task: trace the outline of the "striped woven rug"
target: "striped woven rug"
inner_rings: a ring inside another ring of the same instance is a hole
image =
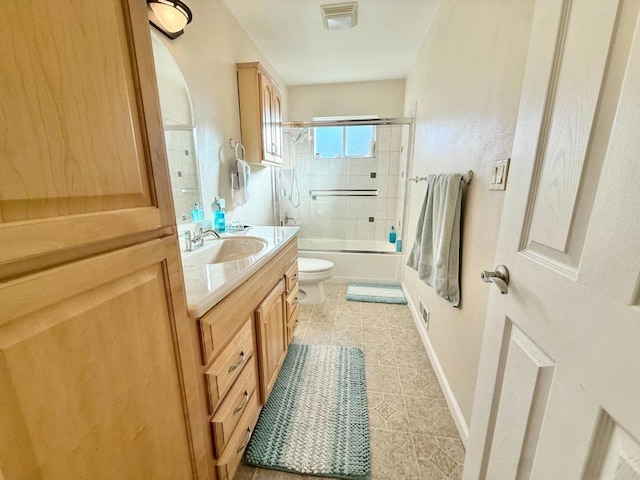
[[[350,282],[348,285],[346,299],[352,301],[380,303],[397,304],[408,304],[400,285],[395,284],[362,283]]]
[[[317,345],[290,344],[286,358],[267,403],[261,413],[246,451],[244,461],[251,465],[301,474],[360,480],[370,478],[371,468],[369,427],[363,353],[359,348]]]

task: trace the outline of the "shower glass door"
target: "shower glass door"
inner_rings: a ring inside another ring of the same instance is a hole
[[[410,124],[379,125],[370,124],[291,127],[284,128],[284,158],[281,179],[282,195],[280,199],[281,224],[300,226],[299,247],[305,250],[325,250],[391,253],[401,252],[405,196],[405,173],[407,169]],[[389,242],[392,226],[395,238],[395,242]]]

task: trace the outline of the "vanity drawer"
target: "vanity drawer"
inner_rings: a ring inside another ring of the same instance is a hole
[[[240,375],[211,421],[212,432],[215,458],[219,458],[230,439],[231,436],[248,406],[250,400],[256,389],[257,383],[256,368],[255,361],[251,360],[246,366]]]
[[[297,282],[289,292],[286,299],[286,319],[289,320],[295,308],[298,307],[299,302],[298,297],[299,299],[299,288]]]
[[[291,292],[292,288],[297,285],[298,281],[298,269],[297,258],[289,267],[285,273],[285,288],[287,292]]]
[[[228,391],[245,366],[253,356],[254,350],[252,324],[252,319],[248,319],[245,324],[206,371],[205,374],[209,399],[209,413],[213,414]]]
[[[297,304],[288,318],[287,327],[287,343],[291,343],[293,337],[295,332],[295,328],[296,328],[299,322],[299,312],[300,308]]]
[[[243,415],[236,429],[232,435],[221,457],[216,466],[216,471],[218,480],[232,480],[237,470],[257,420],[258,415],[260,411],[259,394],[255,393],[251,397]]]

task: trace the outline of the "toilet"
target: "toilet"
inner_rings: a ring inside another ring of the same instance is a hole
[[[334,265],[331,261],[313,258],[298,258],[299,303],[304,304],[319,304],[325,301],[323,282],[332,277],[334,272]]]

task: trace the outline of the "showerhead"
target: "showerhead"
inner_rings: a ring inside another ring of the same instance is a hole
[[[307,130],[306,128],[302,128],[296,133],[298,134],[295,134],[290,131],[285,131],[284,133],[285,135],[289,135],[291,137],[292,143],[297,144],[298,142],[305,133]]]

